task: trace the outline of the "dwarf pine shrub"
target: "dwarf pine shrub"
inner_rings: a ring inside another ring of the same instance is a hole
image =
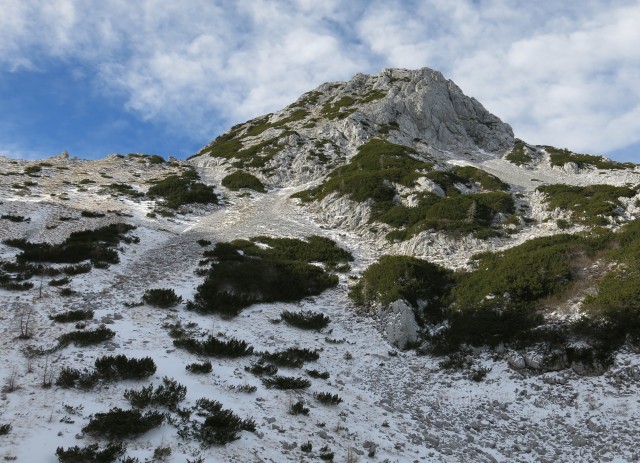
[[[187,390],[185,386],[165,376],[162,381],[162,385],[157,386],[154,391],[152,384],[139,390],[133,390],[129,389],[125,391],[124,396],[135,408],[144,408],[152,406],[159,407],[163,407],[173,411],[177,409],[179,403],[185,399]]]
[[[101,449],[97,443],[93,443],[84,447],[75,446],[67,448],[66,450],[62,447],[57,447],[55,454],[60,463],[82,463],[86,462],[105,463],[115,462],[119,457],[123,457],[126,447],[124,443],[109,443],[105,448]]]
[[[177,295],[173,289],[148,289],[144,294],[142,298],[144,302],[150,305],[161,308],[167,308],[175,306],[182,302],[182,297]]]
[[[206,362],[196,363],[192,363],[186,366],[186,370],[192,373],[199,374],[203,374],[210,373],[212,370],[212,365],[210,361],[204,361]]]
[[[156,369],[156,365],[152,358],[148,357],[140,358],[127,358],[125,354],[113,356],[104,356],[96,359],[95,364],[96,373],[103,379],[112,381],[130,379],[143,379],[155,373]]]
[[[305,389],[311,386],[311,383],[308,379],[297,377],[282,376],[276,375],[277,376],[262,378],[262,381],[265,386],[270,389],[293,390],[301,389]]]
[[[314,393],[314,398],[323,404],[328,405],[336,405],[342,402],[342,398],[337,394],[333,394],[326,392],[321,392],[319,393]]]
[[[225,340],[221,340],[210,335],[207,339],[201,341],[191,338],[177,339],[173,341],[174,346],[184,349],[192,353],[205,356],[219,357],[236,358],[253,354],[253,347],[245,341],[232,338]]]
[[[302,329],[315,330],[320,330],[326,327],[330,322],[330,318],[322,313],[311,311],[303,311],[299,312],[283,311],[281,314],[281,318],[288,324]]]
[[[123,410],[116,407],[104,413],[96,413],[90,420],[89,424],[82,429],[87,434],[115,439],[131,438],[144,433],[160,425],[165,420],[165,414],[158,412],[148,412],[144,414],[139,410],[135,409],[129,410]]]
[[[264,362],[269,362],[279,366],[296,368],[300,368],[305,362],[319,360],[319,354],[317,350],[312,350],[305,348],[296,348],[292,347],[285,350],[272,353],[266,352],[261,354],[261,360]]]
[[[73,343],[76,346],[83,347],[100,343],[109,340],[115,336],[115,332],[107,328],[103,324],[100,327],[94,330],[79,331],[75,331],[61,335],[58,339],[58,344],[59,348],[63,348]]]
[[[89,309],[84,310],[80,309],[78,310],[73,310],[57,314],[49,317],[53,320],[57,322],[64,323],[75,322],[92,319],[94,315],[94,311]]]

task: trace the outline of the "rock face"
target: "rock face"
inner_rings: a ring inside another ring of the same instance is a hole
[[[401,349],[406,348],[408,344],[414,343],[418,341],[418,335],[419,327],[416,321],[412,307],[405,301],[400,299],[392,303],[383,315],[386,337],[390,343]]]
[[[481,150],[499,155],[511,149],[515,141],[511,127],[489,112],[475,99],[465,95],[457,85],[437,71],[427,68],[417,70],[385,69],[378,75],[358,74],[346,82],[327,83],[300,97],[295,103],[280,111],[237,126],[202,149],[192,162],[199,167],[234,167],[249,170],[270,186],[290,186],[319,179],[337,165],[349,160],[361,145],[374,137],[381,136],[392,142],[412,147],[422,154],[430,156],[445,152],[469,152]],[[246,150],[254,150],[251,160],[241,159]],[[236,144],[231,152],[223,142],[230,140]]]

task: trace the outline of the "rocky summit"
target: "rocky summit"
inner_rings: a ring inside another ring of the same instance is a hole
[[[143,154],[113,154],[92,162],[64,154],[39,161],[0,159],[0,382],[0,453],[6,461],[129,461],[252,462],[310,461],[451,462],[637,461],[637,390],[640,379],[640,166],[515,138],[512,129],[438,71],[385,69],[378,75],[358,74],[348,81],[322,84],[282,110],[233,127],[186,160]]]

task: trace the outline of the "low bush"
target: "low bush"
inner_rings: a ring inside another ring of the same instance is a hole
[[[0,425],[0,436],[5,435],[6,435],[11,431],[12,427],[12,425],[7,423]]]
[[[123,354],[114,356],[104,356],[96,359],[95,364],[96,373],[103,379],[108,380],[144,379],[156,372],[156,365],[152,358],[148,357],[140,358],[128,358]]]
[[[302,367],[305,362],[319,360],[319,355],[317,350],[310,350],[306,348],[293,348],[293,347],[285,350],[272,353],[266,352],[261,354],[261,362],[268,362],[280,366],[298,368]]]
[[[311,386],[311,382],[307,379],[298,377],[293,377],[283,376],[275,375],[277,376],[262,378],[263,383],[267,388],[271,389],[292,390],[305,389]]]
[[[237,171],[230,174],[223,178],[221,184],[230,189],[236,191],[240,189],[250,189],[262,193],[266,192],[265,187],[259,179],[253,175],[242,171]]]
[[[148,289],[144,294],[142,298],[144,302],[150,305],[161,308],[167,308],[176,306],[182,302],[182,297],[177,295],[173,289]]]
[[[303,400],[299,400],[291,405],[289,411],[290,414],[297,415],[308,415],[310,410],[309,408],[305,407],[304,401]]]
[[[322,392],[318,393],[314,393],[314,398],[323,404],[328,405],[336,405],[342,402],[342,400],[339,395],[326,392]]]
[[[265,363],[262,359],[256,363],[252,364],[251,366],[245,367],[245,371],[247,371],[257,376],[268,375],[266,376],[271,376],[275,375],[278,371],[278,367],[275,365],[269,363]]]
[[[152,429],[161,425],[165,418],[165,414],[158,412],[148,412],[144,414],[139,410],[135,409],[129,410],[123,410],[116,407],[105,413],[97,413],[91,418],[89,423],[82,430],[87,434],[115,439],[131,438],[147,432]]]
[[[124,443],[109,443],[105,448],[100,449],[99,444],[95,443],[82,447],[76,446],[70,447],[66,450],[62,447],[57,447],[55,454],[60,463],[108,463],[115,462],[119,457],[123,457],[126,447]]]
[[[92,211],[85,210],[81,211],[81,217],[92,218],[98,218],[105,217],[105,214],[103,213],[96,212]]]
[[[203,423],[197,422],[193,424],[192,436],[201,442],[204,446],[219,445],[224,445],[239,438],[238,433],[242,431],[254,432],[256,428],[255,423],[253,419],[242,419],[235,414],[230,410],[223,408],[221,403],[207,399],[199,399],[196,403],[196,408],[198,415],[205,418]]]
[[[521,140],[516,140],[514,147],[505,157],[505,159],[517,165],[522,165],[530,163],[533,159],[527,152],[527,145]]]
[[[218,198],[214,192],[213,188],[200,182],[195,181],[197,178],[197,173],[195,176],[184,173],[181,176],[173,175],[167,177],[149,188],[147,195],[153,198],[162,198],[162,206],[172,209],[176,209],[184,205],[193,203],[210,204],[217,204]]]
[[[194,354],[206,356],[234,358],[250,355],[253,353],[253,347],[245,341],[234,338],[227,340],[221,340],[209,335],[209,337],[202,342],[192,338],[177,339],[173,341],[174,346],[184,349]]]
[[[567,149],[560,149],[550,146],[544,146],[545,150],[549,153],[551,166],[562,166],[568,162],[572,162],[578,165],[579,168],[583,168],[586,166],[592,166],[601,169],[632,169],[637,165],[632,163],[621,163],[610,160],[602,156],[598,156],[574,153]]]
[[[177,409],[179,403],[185,399],[187,391],[185,386],[176,382],[176,381],[165,376],[162,381],[162,385],[157,386],[154,391],[152,384],[139,390],[126,390],[124,394],[125,399],[129,400],[132,406],[139,408],[145,408],[150,406],[163,407],[173,411]]]
[[[303,452],[308,453],[312,451],[313,447],[312,443],[309,441],[305,442],[307,443],[301,444],[300,449]]]
[[[67,275],[71,276],[88,273],[91,271],[91,265],[87,263],[88,264],[80,264],[62,267],[61,271]]]
[[[89,309],[83,310],[82,308],[77,310],[73,310],[57,314],[49,317],[54,321],[64,323],[75,322],[92,319],[94,315],[94,311]]]
[[[115,332],[107,328],[103,324],[100,327],[94,330],[79,331],[75,331],[61,335],[58,339],[58,344],[61,349],[73,343],[76,346],[83,347],[100,343],[109,340],[115,336]]]
[[[192,363],[186,366],[186,370],[192,373],[199,374],[203,374],[210,373],[212,370],[212,365],[210,361],[204,361],[206,362],[196,363]]]
[[[51,286],[55,287],[62,286],[68,284],[71,280],[67,277],[62,277],[64,278],[57,279],[53,279],[48,282],[48,285]]]
[[[198,241],[197,239],[197,244],[198,244],[203,247],[205,247],[211,245],[212,243],[211,241],[204,239],[199,239]]]
[[[18,223],[23,222],[29,222],[31,218],[26,218],[23,216],[14,215],[8,214],[2,214],[1,216],[0,214],[0,219],[9,220],[9,221]]]
[[[326,327],[330,322],[330,318],[322,313],[310,311],[295,312],[287,311],[282,311],[281,318],[288,324],[303,329],[316,330],[320,330]]]
[[[312,369],[314,370],[306,370],[306,372],[310,377],[318,379],[327,379],[331,376],[330,375],[328,371],[321,372],[316,369]]]

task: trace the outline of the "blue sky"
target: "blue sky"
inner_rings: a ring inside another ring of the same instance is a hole
[[[74,156],[93,159],[111,153],[144,152],[185,158],[232,125],[288,105],[301,94],[326,81],[347,80],[357,72],[377,73],[384,67],[418,68],[426,66],[439,70],[496,115],[512,125],[517,136],[531,143],[553,145],[640,163],[640,3],[626,0],[585,0],[578,2],[499,0],[229,0],[138,0],[130,3],[124,0],[0,0],[0,155],[28,158],[48,157],[67,150]]]

